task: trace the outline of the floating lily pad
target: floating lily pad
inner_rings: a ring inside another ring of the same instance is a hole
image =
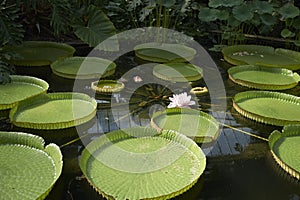
[[[0,186],[1,199],[12,199],[16,200],[33,199],[43,199],[46,197],[61,174],[62,170],[62,155],[58,146],[54,144],[50,144],[44,147],[45,142],[41,137],[30,134],[15,132],[0,132],[0,171],[1,177],[0,182],[1,188]]]
[[[281,68],[274,68],[264,67],[252,65],[243,65],[239,66],[233,67],[228,70],[229,78],[234,82],[243,86],[259,89],[272,90],[283,90],[292,88],[296,86],[300,80],[300,76],[296,73],[294,73],[290,70]]]
[[[88,79],[106,77],[111,75],[115,73],[116,64],[113,62],[106,59],[99,58],[95,57],[69,57],[71,58],[67,58],[59,60],[58,60],[51,64],[51,66],[53,73],[57,75],[66,78],[75,79]]]
[[[155,129],[142,127],[135,127],[126,129],[113,131],[96,139],[86,146],[81,156],[80,162],[80,166],[89,183],[100,193],[108,199],[168,199],[183,193],[195,184],[204,170],[206,165],[206,158],[200,147],[190,139],[174,131],[163,131],[159,135]]]
[[[4,47],[7,49],[16,52],[19,56],[8,61],[12,64],[20,66],[42,66],[49,65],[60,58],[70,57],[74,55],[75,50],[72,46],[62,43],[51,42],[43,41],[25,41],[22,45],[14,46],[10,46]]]
[[[155,43],[147,43],[139,45],[138,45],[134,48],[136,56],[141,59],[153,62],[158,62],[162,63],[169,62],[185,62],[190,60],[193,59],[196,54],[196,50],[192,48],[180,44],[176,44],[162,43],[163,44]]]
[[[214,142],[217,138],[219,134],[219,125],[216,119],[210,115],[201,111],[185,108],[172,108],[164,110],[163,112],[159,111],[153,114],[151,121],[151,125],[159,131],[164,130],[174,130],[189,137],[198,143],[209,143]]]
[[[296,178],[300,180],[300,159],[299,161],[300,153],[300,124],[296,125],[288,125],[283,127],[282,133],[276,130],[271,133],[269,137],[269,144],[271,151],[272,154],[275,160],[287,173]]]
[[[42,95],[23,101],[13,108],[11,110],[9,115],[11,122],[15,125],[19,127],[35,129],[59,129],[71,127],[79,125],[89,121],[96,115],[96,110],[97,104],[95,100],[91,98],[87,95],[79,93],[73,93],[53,93]]]
[[[160,64],[153,67],[153,73],[155,76],[164,80],[175,82],[188,82],[197,81],[202,78],[203,74],[203,70],[200,68],[194,65],[186,63],[168,63],[164,64]]]
[[[101,80],[93,82],[92,81],[91,87],[93,90],[99,93],[108,93],[119,92],[124,89],[125,86],[124,83],[118,81],[112,80]]]
[[[300,123],[300,97],[295,96],[283,93],[276,92],[260,91],[247,91],[236,94],[233,100],[233,107],[241,114],[246,117],[256,121],[264,123],[273,125],[282,126],[290,124],[295,124]]]
[[[295,51],[290,50],[281,48],[275,49],[269,46],[255,45],[234,45],[232,46],[224,47],[222,50],[223,55],[225,60],[230,63],[236,65],[244,65],[248,64],[253,65],[257,65],[269,67],[285,68],[293,70],[297,70],[300,69],[300,53]]]
[[[48,83],[40,79],[34,77],[26,76],[11,75],[11,82],[3,85],[0,84],[0,110],[4,110],[9,109],[16,105],[19,102],[29,98],[46,92],[47,91],[49,86]]]

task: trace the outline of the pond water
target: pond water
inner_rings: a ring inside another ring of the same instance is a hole
[[[281,127],[271,126],[254,122],[239,115],[232,107],[232,97],[238,92],[249,90],[233,83],[228,79],[227,70],[231,65],[222,60],[221,54],[215,53],[211,53],[221,73],[226,90],[227,97],[226,98],[227,104],[225,124],[229,125],[234,128],[223,127],[217,142],[216,142],[207,155],[207,165],[204,173],[196,184],[189,191],[174,199],[203,200],[235,199],[280,200],[296,200],[300,199],[300,182],[288,176],[274,161],[269,152],[267,142],[258,138],[245,134],[250,133],[266,138],[274,129],[281,130]],[[81,127],[85,135],[81,140],[76,140],[78,136],[75,129],[72,128],[61,131],[36,131],[17,128],[12,126],[6,118],[2,117],[0,123],[0,130],[12,130],[28,132],[34,132],[45,137],[46,142],[53,141],[60,145],[64,158],[64,166],[62,175],[53,189],[47,199],[63,199],[72,200],[95,199],[102,199],[101,195],[94,191],[82,174],[78,165],[78,159],[84,146],[83,143],[88,142],[94,137],[119,128],[128,127],[138,125],[149,126],[149,116],[148,114],[153,106],[149,105],[144,113],[141,109],[129,116],[124,116],[120,110],[119,114],[120,120],[111,119],[112,114],[109,105],[104,102],[111,99],[107,97],[99,106],[96,119]],[[49,83],[50,87],[49,92],[72,91],[74,81],[56,76],[51,72],[50,67],[35,68],[35,70],[20,67],[16,69],[18,74],[34,75],[43,79]],[[118,78],[128,70],[138,65],[134,59],[133,52],[121,57],[116,61],[117,65],[116,75],[110,78]],[[198,97],[199,103],[203,111],[210,112],[211,110],[210,100],[209,95]],[[91,80],[81,82],[81,91],[90,94],[91,91],[90,86]],[[300,94],[299,85],[295,88],[284,92],[297,95]],[[121,101],[123,96],[116,96],[115,101]],[[162,90],[156,91],[151,91],[159,93]],[[206,85],[202,81],[200,85]],[[75,142],[66,143],[73,140]],[[157,105],[154,101],[153,105]],[[53,135],[49,138],[49,134]]]

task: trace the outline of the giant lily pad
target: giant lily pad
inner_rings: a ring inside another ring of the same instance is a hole
[[[94,57],[69,57],[71,58],[67,58],[59,60],[58,60],[51,64],[51,66],[53,73],[57,75],[66,78],[75,79],[88,79],[106,77],[111,75],[115,73],[116,64],[113,62],[105,59]]]
[[[206,166],[206,158],[200,147],[190,139],[174,131],[163,131],[159,135],[155,129],[142,127],[135,127],[122,130],[117,130],[101,136],[88,144],[82,154],[80,161],[80,166],[89,183],[100,193],[108,199],[168,199],[183,193],[196,183]]]
[[[67,92],[68,93],[53,93],[42,95],[23,101],[13,108],[11,110],[9,116],[12,123],[17,126],[25,128],[38,129],[59,129],[71,127],[79,125],[89,121],[96,115],[96,110],[97,104],[95,100],[84,94]]]
[[[209,143],[214,142],[217,138],[219,134],[219,125],[215,118],[212,117],[212,116],[201,111],[185,108],[171,108],[166,110],[162,112],[160,111],[153,114],[151,121],[151,125],[159,131],[166,130],[174,130],[189,137],[198,143]]]
[[[26,99],[46,92],[47,91],[49,86],[48,83],[40,79],[34,77],[26,76],[11,75],[11,82],[3,85],[0,84],[0,110],[10,109],[14,106],[19,102]]]
[[[134,48],[135,52],[135,55],[139,58],[143,60],[154,62],[158,62],[162,63],[169,62],[185,62],[190,60],[193,59],[196,54],[196,50],[192,48],[180,44],[176,44],[162,43],[163,44],[155,43],[147,43],[139,45],[138,45]]]
[[[234,82],[243,86],[259,89],[272,90],[283,90],[292,88],[296,86],[300,80],[300,76],[296,73],[294,73],[290,70],[281,68],[274,68],[264,67],[252,65],[243,65],[239,66],[233,67],[228,70],[229,78]]]
[[[290,50],[281,48],[275,49],[269,46],[255,45],[234,45],[232,46],[224,47],[222,50],[223,55],[225,60],[230,63],[236,65],[243,65],[248,64],[253,65],[257,65],[269,67],[285,68],[293,70],[297,70],[300,69],[300,53],[295,51]]]
[[[49,65],[56,60],[60,58],[63,58],[72,56],[75,51],[75,50],[72,46],[62,43],[51,42],[41,41],[25,41],[22,45],[14,46],[10,46],[4,47],[7,49],[16,52],[18,55],[18,57],[9,60],[10,63],[13,64],[20,66],[44,66]]]
[[[296,125],[288,125],[283,127],[282,133],[276,130],[271,133],[269,137],[269,144],[271,151],[272,154],[275,160],[283,169],[284,170],[292,176],[300,180],[300,159],[299,161],[300,153],[300,124]]]
[[[247,91],[236,94],[233,100],[233,107],[241,114],[246,117],[256,121],[264,123],[273,125],[282,126],[290,124],[295,124],[300,123],[300,97],[295,96],[283,93],[276,92],[260,91]]]
[[[30,134],[15,132],[0,132],[0,171],[1,177],[0,182],[1,188],[0,186],[1,199],[12,199],[16,200],[33,199],[43,199],[46,197],[61,174],[62,168],[62,155],[58,146],[54,144],[50,144],[44,147],[45,142],[41,137]]]
[[[153,73],[155,76],[164,80],[175,82],[189,82],[196,81],[202,78],[203,74],[203,70],[200,68],[191,64],[185,63],[165,63],[167,64],[162,64],[156,65],[153,69]]]

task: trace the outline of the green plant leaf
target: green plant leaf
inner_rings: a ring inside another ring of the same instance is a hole
[[[275,25],[277,21],[276,17],[270,14],[263,14],[259,16],[261,17],[260,18],[263,24],[270,26]]]
[[[300,28],[300,18],[299,17],[296,19],[294,19],[292,26],[297,29],[299,30]]]
[[[219,10],[215,9],[212,9],[205,7],[201,8],[200,7],[198,18],[199,16],[199,19],[206,22],[215,21],[218,17]]]
[[[23,39],[23,34],[24,32],[22,24],[18,21],[19,15],[19,8],[17,8],[15,4],[9,5],[5,2],[7,1],[3,1],[0,5],[0,45],[2,46],[8,44],[20,44]]]
[[[219,10],[219,12],[216,12],[217,19],[222,20],[227,20],[229,17],[229,12],[226,10]]]
[[[233,15],[229,16],[228,20],[228,24],[229,26],[234,28],[239,26],[241,23],[241,21],[237,19],[233,16],[231,16]]]
[[[269,13],[267,14],[272,14],[272,13],[274,9],[271,3],[266,1],[262,1],[256,0],[258,1],[254,1],[251,6],[252,6],[252,11],[261,15],[262,14]]]
[[[95,47],[99,49],[102,49],[110,51],[118,50],[118,43],[115,37],[110,37],[116,35],[116,30],[113,24],[112,23],[104,13],[95,6],[94,5],[90,5],[87,9],[84,9],[84,13],[83,14],[80,18],[81,23],[79,24],[74,25],[75,31],[76,36],[88,44],[92,47]],[[104,43],[100,43],[105,40],[107,41]],[[106,39],[110,38],[111,39],[107,40]]]
[[[71,8],[70,1],[66,0],[48,0],[52,7],[51,18],[51,19],[50,23],[54,30],[54,34],[57,35],[58,35],[61,33],[67,33],[70,29],[70,25],[69,27],[70,21],[70,16],[69,18],[70,13],[65,13],[72,9]]]
[[[233,107],[242,115],[246,117],[259,122],[273,125],[282,126],[290,124],[299,124],[300,120],[300,114],[299,116],[300,110],[299,104],[300,102],[300,98],[296,96],[278,92],[260,91],[248,91],[242,92],[236,94],[233,100]]]
[[[300,40],[296,40],[298,41],[294,41],[294,44],[299,47],[300,45]]]
[[[260,25],[261,25],[262,22],[261,21],[260,15],[256,14],[255,13],[253,17],[250,21],[250,23],[255,26],[258,27]]]
[[[298,16],[299,16],[299,8],[295,6],[292,4],[286,3],[288,4],[286,4],[278,10],[279,14],[282,15],[283,18],[285,19],[290,18],[294,18]]]
[[[281,31],[281,36],[285,38],[294,37],[295,35],[295,33],[290,31],[290,30],[286,28]]]
[[[245,1],[241,0],[210,0],[208,4],[211,7],[216,8],[221,6],[226,7],[231,7],[240,5]]]
[[[269,145],[272,155],[277,163],[281,166],[284,171],[289,174],[293,177],[297,179],[300,179],[300,164],[299,159],[297,159],[300,147],[298,144],[299,144],[300,138],[299,134],[300,132],[300,126],[298,125],[287,125],[282,129],[282,133],[277,130],[274,131],[270,134],[269,139]]]
[[[159,6],[161,3],[161,5],[166,7],[169,8],[175,5],[176,1],[177,0],[156,0],[156,2]]]
[[[210,7],[215,8],[219,7],[223,5],[223,1],[221,0],[210,0],[208,4],[209,6]]]
[[[242,22],[249,20],[251,20],[253,18],[253,14],[250,7],[249,6],[249,5],[244,4],[242,5],[237,6],[232,9],[232,12],[235,18]]]

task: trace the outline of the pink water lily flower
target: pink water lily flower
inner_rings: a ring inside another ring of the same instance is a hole
[[[168,108],[176,108],[174,107],[183,108],[188,108],[192,105],[195,105],[196,104],[195,101],[191,100],[191,96],[189,94],[188,96],[186,92],[179,94],[173,94],[173,98],[171,97],[168,98],[171,100],[171,101],[169,105],[168,104]]]
[[[141,77],[139,76],[134,76],[133,78],[134,82],[139,83],[143,81]]]

